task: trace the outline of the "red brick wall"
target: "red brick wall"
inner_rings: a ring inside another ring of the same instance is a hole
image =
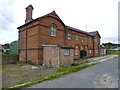
[[[97,34],[94,38],[91,36],[87,35],[73,31],[69,30],[66,30],[59,20],[56,19],[51,17],[46,17],[42,19],[37,21],[33,22],[25,27],[20,28],[19,31],[23,32],[23,34],[20,38],[20,58],[23,58],[19,60],[23,60],[27,59],[25,57],[26,53],[24,49],[26,48],[26,28],[27,26],[27,47],[28,51],[27,56],[29,61],[30,58],[34,63],[38,64],[42,64],[43,62],[43,50],[41,46],[42,45],[56,45],[72,47],[74,48],[74,58],[80,58],[80,50],[86,50],[87,52],[87,56],[98,56],[99,54],[100,53],[95,53],[95,49],[98,49],[100,44],[101,43],[94,43],[94,39],[96,38],[100,38],[99,37]],[[53,24],[56,28],[56,36],[50,36],[50,29]],[[68,40],[67,35],[68,32],[71,32],[71,40]],[[75,52],[76,54],[75,48],[78,47],[78,55],[76,56]],[[75,40],[75,36],[78,35],[79,39],[77,40]],[[85,41],[85,37],[87,38],[87,42]],[[91,43],[89,39],[89,38],[91,38]],[[84,42],[81,41],[84,40]],[[90,52],[91,49],[91,54]]]
[[[73,63],[74,62],[73,59],[74,59],[73,54],[73,49],[70,49],[70,55],[68,56],[64,56],[64,49],[62,49],[59,47],[43,47],[43,64],[47,66],[52,66],[56,67],[69,65]],[[58,53],[58,50],[60,50],[60,53]]]

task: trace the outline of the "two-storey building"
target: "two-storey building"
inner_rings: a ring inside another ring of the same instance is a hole
[[[98,31],[90,32],[86,32],[82,30],[74,28],[70,26],[65,25],[64,23],[56,13],[55,11],[54,11],[43,16],[39,17],[35,19],[32,19],[32,15],[33,7],[34,6],[30,5],[26,8],[26,17],[25,24],[21,26],[18,27],[19,31],[20,52],[20,61],[26,61],[31,60],[33,63],[38,64],[43,64],[44,60],[43,57],[46,51],[44,51],[44,47],[47,46],[51,46],[51,47],[55,46],[64,48],[64,53],[66,56],[70,54],[71,47],[73,50],[73,55],[74,59],[76,59],[86,57],[90,57],[99,56],[100,54],[100,35]]]

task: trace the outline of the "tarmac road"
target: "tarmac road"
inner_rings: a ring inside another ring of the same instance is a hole
[[[34,85],[28,88],[118,88],[118,57],[116,57],[111,59],[104,61],[106,62],[101,62],[101,63],[89,68],[87,68],[78,72],[68,75],[64,77],[53,80],[38,84]]]

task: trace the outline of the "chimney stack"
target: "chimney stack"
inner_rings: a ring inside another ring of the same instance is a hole
[[[33,20],[32,17],[32,13],[33,9],[34,9],[32,5],[28,5],[30,6],[26,7],[26,18],[25,23],[27,23]]]

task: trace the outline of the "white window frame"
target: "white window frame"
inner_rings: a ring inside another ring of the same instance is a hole
[[[76,56],[78,56],[78,50],[77,46],[75,50],[76,52]]]
[[[84,42],[83,38],[82,41],[83,42]]]
[[[76,35],[75,38],[75,40],[78,40],[78,35]]]
[[[89,40],[91,41],[89,41],[91,44],[92,40],[91,37]]]
[[[57,27],[53,26],[50,28],[51,32],[51,34],[50,32],[51,36],[56,36],[56,28]]]
[[[72,33],[68,32],[68,40],[72,39],[71,38],[71,34]]]
[[[98,53],[98,50],[95,50],[96,53]]]
[[[70,49],[64,49],[64,56],[70,56]]]
[[[87,42],[87,37],[85,37],[85,42]]]
[[[97,42],[97,39],[95,39],[95,42]]]
[[[89,50],[90,55],[92,52],[92,50]]]

